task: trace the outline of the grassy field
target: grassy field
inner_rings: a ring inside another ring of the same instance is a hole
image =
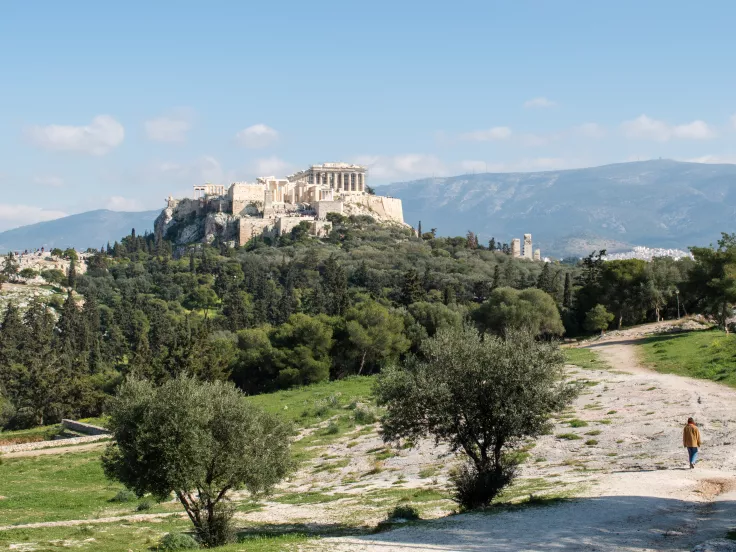
[[[0,526],[73,520],[89,520],[90,524],[69,526],[13,529],[0,532],[0,549],[57,550],[68,547],[103,551],[152,550],[166,532],[192,530],[189,521],[181,517],[182,509],[177,502],[156,503],[148,499],[132,499],[122,502],[114,500],[123,487],[105,479],[100,462],[101,450],[30,457],[5,458],[0,466]],[[299,462],[316,461],[328,469],[340,463],[323,454],[324,448],[351,433],[351,438],[373,432],[373,422],[377,413],[371,399],[372,377],[353,378],[247,398],[247,400],[295,425],[295,434],[309,428],[310,432],[294,443],[293,452]],[[320,535],[342,534],[356,529],[338,524],[300,529],[300,525],[254,524],[239,535],[240,543],[221,548],[224,552],[247,549],[262,552],[282,550]],[[270,499],[287,504],[307,504],[336,500],[344,497],[314,493],[292,493],[281,490]],[[0,434],[0,438],[33,440],[59,432],[58,425],[42,428]],[[154,514],[161,517],[112,523],[97,523],[100,519],[115,516],[130,516]],[[397,498],[398,489],[390,496],[382,497],[372,493],[365,497],[367,506]],[[247,499],[238,504],[238,511],[245,512],[258,507]],[[104,426],[104,418],[88,421]]]
[[[610,369],[610,365],[600,359],[598,354],[592,350],[581,348],[567,348],[563,349],[567,363],[586,369],[603,370]]]
[[[697,378],[712,380],[732,386],[736,386],[736,336],[732,334],[727,335],[721,330],[709,330],[648,337],[637,345],[640,358],[644,364],[658,371]]]

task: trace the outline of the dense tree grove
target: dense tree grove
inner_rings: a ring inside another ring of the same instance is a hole
[[[317,240],[299,227],[275,241],[257,237],[240,249],[217,243],[175,249],[170,242],[134,233],[113,244],[108,244],[86,260],[88,270],[82,274],[73,250],[57,253],[75,261],[67,274],[46,270],[40,275],[65,294],[23,305],[7,305],[0,321],[0,422],[5,427],[23,427],[54,422],[63,416],[93,416],[103,411],[106,399],[129,374],[159,384],[184,374],[206,381],[230,380],[248,394],[357,374],[368,374],[418,351],[422,342],[443,329],[456,329],[470,325],[502,336],[507,329],[528,331],[543,339],[579,335],[604,329],[587,321],[589,312],[600,305],[614,316],[613,327],[676,316],[676,292],[685,312],[713,312],[724,322],[735,299],[734,237],[725,236],[718,249],[694,248],[696,261],[661,258],[649,263],[634,260],[604,262],[600,251],[577,263],[544,263],[512,258],[507,245],[491,239],[486,246],[472,231],[461,237],[438,237],[436,228],[418,235],[411,229],[376,224],[368,217],[329,216],[335,226],[327,238]],[[5,280],[20,280],[16,258],[5,257],[1,269]]]

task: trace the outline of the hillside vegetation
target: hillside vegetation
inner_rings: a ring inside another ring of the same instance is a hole
[[[506,244],[479,241],[474,232],[455,238],[438,237],[434,229],[417,237],[410,229],[376,224],[368,217],[334,217],[334,231],[326,239],[311,238],[300,226],[275,242],[255,238],[244,248],[233,249],[217,243],[173,251],[170,243],[132,234],[88,256],[86,273],[71,271],[53,284],[66,295],[39,296],[25,305],[7,302],[0,333],[0,426],[15,430],[56,423],[63,417],[89,417],[104,414],[106,399],[126,376],[134,375],[160,383],[179,374],[190,374],[204,380],[231,380],[248,395],[380,371],[382,367],[402,362],[439,330],[473,325],[482,331],[502,335],[509,329],[527,331],[546,339],[571,336],[677,315],[677,290],[681,308],[715,315],[722,327],[728,315],[729,296],[708,282],[722,280],[735,250],[733,236],[725,236],[717,249],[696,248],[696,261],[659,258],[650,263],[634,260],[604,262],[600,251],[575,264],[544,263],[512,258]],[[12,283],[13,289],[29,287],[12,256],[4,258],[1,278]]]

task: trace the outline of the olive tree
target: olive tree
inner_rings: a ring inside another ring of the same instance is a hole
[[[150,493],[159,500],[166,499],[173,492],[184,508],[203,544],[209,547],[223,544],[233,537],[231,522],[234,509],[228,502],[228,492],[244,487],[253,494],[267,491],[287,474],[291,464],[289,449],[290,428],[271,415],[265,413],[248,403],[244,395],[231,384],[222,382],[201,382],[189,377],[179,377],[155,388],[149,381],[130,379],[123,383],[111,404],[109,426],[114,438],[101,459],[106,477],[119,481],[140,496]]]
[[[469,509],[487,505],[514,477],[517,461],[513,451],[530,438],[534,438],[546,432],[550,424],[550,415],[568,405],[576,395],[577,388],[563,380],[564,356],[556,345],[538,341],[529,333],[509,332],[505,338],[479,333],[472,328],[440,330],[434,337],[424,341],[417,356],[409,357],[403,366],[388,367],[378,377],[375,390],[378,402],[387,408],[382,420],[383,440],[391,441],[401,438],[415,439],[427,436],[434,437],[436,443],[447,443],[453,451],[461,451],[467,458],[466,464],[454,474],[455,499],[464,508]]]

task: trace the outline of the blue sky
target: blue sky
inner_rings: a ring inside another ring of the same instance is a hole
[[[733,69],[735,3],[543,1],[483,2],[296,2],[200,1],[52,2],[11,0],[0,5],[0,230],[94,208],[136,210],[161,208],[166,196],[189,194],[193,184],[207,180],[225,184],[266,174],[280,175],[325,160],[367,163],[373,184],[437,175],[490,171],[523,171],[568,168],[659,157],[710,162],[736,162],[736,73]]]

